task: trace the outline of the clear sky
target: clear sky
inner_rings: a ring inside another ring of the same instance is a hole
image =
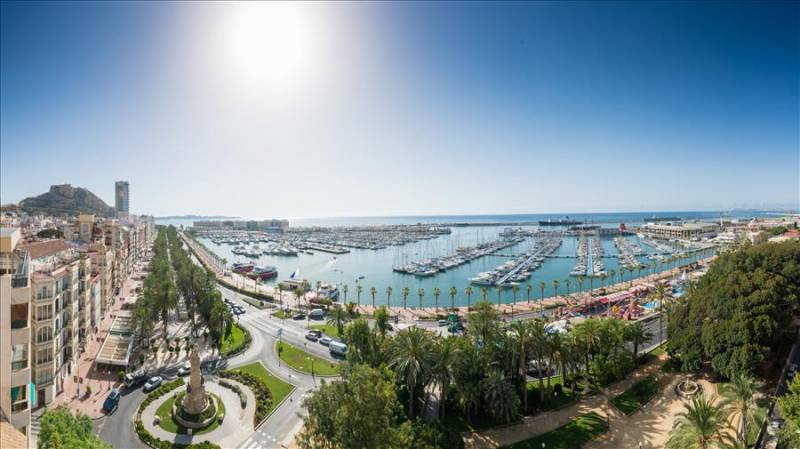
[[[4,4],[0,32],[0,201],[12,203],[47,190],[51,184],[66,183],[89,188],[112,205],[114,180],[129,180],[132,212],[157,214],[223,214],[250,217],[296,217],[484,213],[523,213],[799,207],[800,197],[800,3],[693,2],[441,3],[254,4],[162,3]]]

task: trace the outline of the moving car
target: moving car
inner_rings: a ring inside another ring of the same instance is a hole
[[[313,332],[308,332],[305,336],[305,338],[311,341],[316,341],[320,338],[319,337],[316,333],[312,331]]]
[[[441,326],[446,326],[450,323],[447,320],[441,319],[439,320],[438,321],[438,326],[443,327]]]
[[[163,378],[159,376],[153,376],[155,377],[151,377],[145,384],[144,387],[144,391],[150,391],[155,389],[159,387],[163,382]]]
[[[120,391],[116,388],[111,390],[111,391],[105,400],[102,409],[105,413],[110,413],[116,409],[118,405],[120,397]]]
[[[295,320],[301,320],[305,318],[305,314],[301,312],[300,312],[296,314],[292,317]]]
[[[346,356],[348,350],[347,345],[341,342],[337,341],[331,341],[329,344],[329,351],[332,355],[339,356]]]
[[[318,308],[310,311],[309,316],[310,318],[315,319],[323,319],[325,314],[324,310],[320,308]]]
[[[332,341],[332,339],[331,338],[327,336],[323,336],[323,337],[319,339],[319,343],[325,346],[329,346]]]

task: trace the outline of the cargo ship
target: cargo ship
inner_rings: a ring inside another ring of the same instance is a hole
[[[257,279],[264,280],[269,279],[276,278],[278,274],[277,268],[270,266],[264,267],[256,266],[246,275],[252,279]]]
[[[539,226],[566,226],[579,225],[584,223],[573,219],[570,219],[568,215],[567,218],[554,220],[550,219],[541,221],[538,221]]]

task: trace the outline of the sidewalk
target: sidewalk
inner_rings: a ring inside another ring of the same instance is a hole
[[[122,386],[118,379],[118,372],[100,371],[96,368],[95,360],[103,341],[108,334],[114,319],[124,303],[131,301],[135,298],[135,288],[140,285],[142,281],[128,277],[125,281],[120,293],[114,300],[114,304],[110,306],[102,320],[97,327],[98,331],[87,338],[85,351],[78,356],[77,366],[70,377],[65,380],[63,393],[57,396],[47,408],[52,408],[62,405],[66,405],[71,409],[87,415],[93,419],[97,419],[103,416],[102,405],[110,389]],[[91,394],[87,397],[85,393],[88,386],[91,390]],[[132,276],[141,274],[135,271]],[[75,378],[81,379],[77,384]]]

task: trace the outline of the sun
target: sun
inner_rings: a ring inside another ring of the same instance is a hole
[[[320,57],[317,53],[318,31],[310,5],[290,2],[245,2],[236,4],[226,9],[221,46],[222,58],[232,79],[245,84],[248,88],[259,87],[267,89],[284,89],[301,83],[315,70],[315,61]]]

